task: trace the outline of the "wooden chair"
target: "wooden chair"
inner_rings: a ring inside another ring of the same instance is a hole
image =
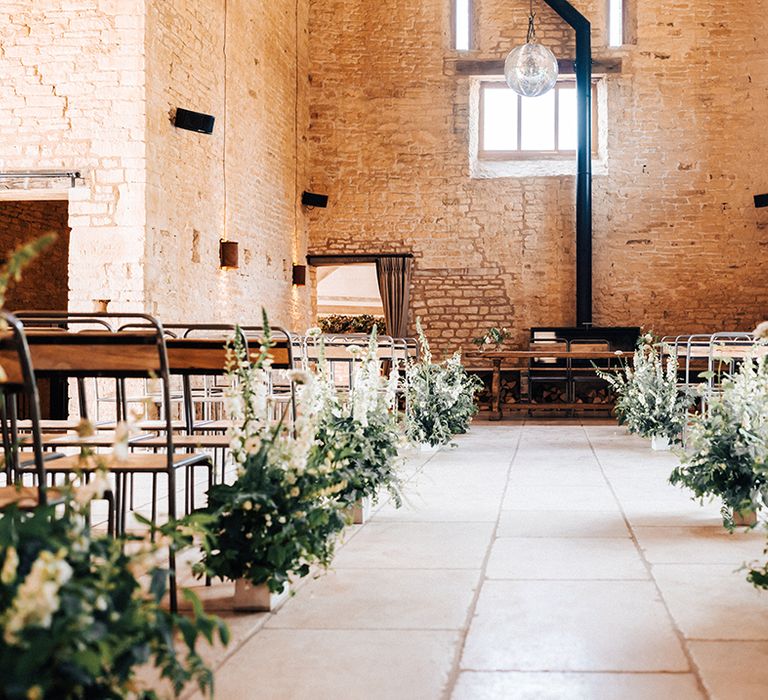
[[[2,413],[4,456],[7,484],[0,489],[0,511],[12,506],[27,510],[46,505],[50,501],[61,500],[62,493],[48,488],[46,467],[43,455],[39,398],[37,383],[23,326],[17,318],[8,312],[0,311],[0,369],[0,389],[3,407]],[[26,399],[29,412],[32,435],[32,459],[22,460],[19,454],[19,444],[10,430],[6,408],[20,395]],[[16,479],[21,465],[36,476],[36,487],[26,487]]]
[[[193,452],[178,453],[174,445],[175,434],[171,417],[170,371],[163,326],[151,316],[138,314],[44,312],[66,324],[66,333],[35,330],[27,334],[32,361],[41,376],[91,377],[110,378],[118,381],[131,378],[157,378],[160,382],[164,420],[164,453],[132,453],[121,460],[113,453],[83,460],[79,455],[68,455],[48,463],[48,474],[65,474],[94,471],[101,462],[108,467],[116,482],[117,530],[125,531],[127,507],[127,479],[135,475],[165,475],[168,483],[168,516],[172,521],[176,516],[176,475],[179,469],[187,470],[187,489],[193,488],[192,475],[197,467],[208,471],[208,483],[212,482],[213,465],[209,454]],[[144,328],[114,332],[102,331],[72,332],[73,327],[91,326],[94,320],[135,318]],[[175,582],[171,587],[171,606],[175,611],[177,604]],[[175,558],[172,549],[169,554],[170,567],[175,578]],[[152,507],[154,516],[157,506],[157,496],[153,492]]]

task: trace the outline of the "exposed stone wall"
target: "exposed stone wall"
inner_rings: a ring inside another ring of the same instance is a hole
[[[299,329],[308,324],[309,288],[292,288],[291,265],[306,255],[306,226],[297,195],[305,186],[308,89],[307,0],[227,0],[227,105],[224,100],[224,0],[8,0],[0,5],[0,69],[0,171],[66,169],[82,171],[85,186],[70,190],[70,308],[93,310],[97,300],[111,299],[110,310],[146,310],[169,320],[260,320],[260,306],[267,306],[275,321]],[[240,242],[240,270],[220,272],[217,247],[224,230],[224,128],[227,132],[228,237]],[[214,135],[205,136],[173,128],[169,117],[177,105],[217,116]]]
[[[125,308],[142,308],[144,289],[143,279],[145,172],[144,23],[145,0],[7,0],[0,4],[0,167],[0,171],[62,169],[82,171],[85,185],[71,191],[69,213],[70,239],[70,307],[92,310],[96,299],[110,299]]]
[[[330,194],[330,207],[310,214],[310,248],[313,253],[414,252],[413,312],[424,317],[426,330],[441,351],[451,351],[491,325],[507,324],[522,343],[531,325],[569,325],[575,321],[574,276],[575,180],[570,176],[485,179],[469,178],[469,79],[454,76],[450,62],[459,56],[450,49],[450,0],[427,0],[414,4],[365,0],[312,0],[310,14],[311,78],[311,174],[313,187]],[[637,44],[617,51],[605,48],[605,1],[577,0],[574,4],[592,20],[595,57],[622,57],[623,74],[605,78],[603,107],[607,107],[607,163],[595,180],[594,300],[596,324],[645,325],[664,333],[749,328],[768,313],[768,290],[759,276],[768,259],[763,237],[768,215],[753,209],[751,195],[768,189],[763,165],[768,161],[768,144],[760,131],[768,118],[768,26],[763,2],[683,3],[667,0],[638,4]],[[501,58],[525,35],[528,1],[477,0],[476,49],[461,57]],[[574,33],[540,2],[539,38],[562,57],[573,57]]]
[[[308,290],[291,287],[291,266],[306,256],[306,233],[297,193],[304,188],[304,138],[307,120],[307,3],[290,0],[226,0],[209,0],[150,0],[147,31],[148,175],[147,301],[152,312],[175,320],[260,322],[262,304],[275,322],[302,330],[308,322]],[[169,117],[177,106],[215,115],[214,134],[203,135],[174,128]],[[240,242],[240,269],[219,271],[219,242],[225,227],[225,181],[227,238]],[[226,174],[223,165],[226,132]]]
[[[67,309],[69,288],[68,279],[68,252],[70,233],[68,223],[68,201],[48,201],[0,202],[0,258],[4,259],[17,246],[51,232],[57,235],[57,241],[45,251],[44,256],[32,262],[24,273],[20,282],[12,284],[6,295],[6,308],[16,311],[23,309],[48,310]]]

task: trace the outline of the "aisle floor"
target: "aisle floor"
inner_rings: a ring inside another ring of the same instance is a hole
[[[215,653],[217,698],[283,700],[425,700],[451,698],[456,700],[577,698],[647,700],[710,698],[741,700],[768,698],[768,597],[746,583],[743,563],[761,558],[766,539],[763,531],[728,533],[723,530],[717,504],[701,506],[666,481],[677,459],[670,453],[653,453],[648,444],[609,424],[530,422],[495,424],[479,422],[452,447],[433,454],[410,453],[405,505],[399,510],[385,503],[368,524],[350,530],[330,572],[300,585],[295,596],[274,614],[232,617],[234,644]]]

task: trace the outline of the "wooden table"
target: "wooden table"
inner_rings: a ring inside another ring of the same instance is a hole
[[[466,359],[479,360],[477,359],[489,360],[492,364],[492,372],[491,402],[492,414],[489,420],[498,421],[503,419],[503,413],[501,403],[501,375],[502,361],[517,361],[521,363],[520,370],[528,369],[531,360],[540,359],[595,360],[615,359],[632,353],[617,354],[613,351],[573,351],[536,349],[538,350],[486,351],[479,351],[469,352],[465,354]]]

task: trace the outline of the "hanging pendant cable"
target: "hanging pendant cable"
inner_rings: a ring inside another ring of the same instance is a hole
[[[228,241],[228,200],[227,177],[226,159],[227,153],[227,43],[228,5],[227,0],[224,0],[224,25],[223,48],[224,78],[223,90],[224,94],[223,135],[223,150],[222,165],[223,177],[224,199],[224,215],[222,241]]]
[[[527,36],[527,43],[532,43],[536,41],[535,24],[535,14],[533,4],[533,0],[530,0],[530,5],[529,22]]]

